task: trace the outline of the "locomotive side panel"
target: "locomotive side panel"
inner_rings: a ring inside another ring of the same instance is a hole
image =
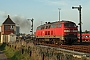
[[[62,36],[63,34],[63,25],[61,24],[57,24],[57,27],[55,29],[56,36]],[[59,27],[59,25],[60,25],[60,26]]]
[[[61,39],[59,40],[64,40],[64,32],[63,28],[64,30],[63,23],[61,23],[57,24],[57,27],[55,29],[55,34],[56,38]]]

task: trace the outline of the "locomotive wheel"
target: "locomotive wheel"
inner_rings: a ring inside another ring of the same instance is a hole
[[[73,42],[73,40],[71,39],[67,39],[66,41],[65,39],[65,44],[67,44],[71,45]]]
[[[52,42],[53,44],[58,45],[63,44],[63,42],[59,39],[53,39]]]
[[[59,45],[65,44],[64,43],[64,41],[62,40],[60,40]]]

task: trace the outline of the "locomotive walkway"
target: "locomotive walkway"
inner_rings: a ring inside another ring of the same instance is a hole
[[[3,52],[4,51],[0,51],[0,60],[8,60],[6,56]]]

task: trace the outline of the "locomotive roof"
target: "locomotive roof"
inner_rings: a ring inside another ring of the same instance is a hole
[[[59,22],[63,23],[61,22],[66,23],[75,23],[71,21],[67,21],[63,20]]]
[[[62,20],[62,21],[50,22],[47,24],[59,23],[75,23],[71,21]]]
[[[70,21],[62,20],[62,21],[50,22],[45,22],[47,23],[39,26],[37,27],[48,25],[61,23],[72,23],[76,24],[74,22]]]

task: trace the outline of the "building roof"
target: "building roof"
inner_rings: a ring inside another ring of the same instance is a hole
[[[10,18],[8,14],[8,18],[2,23],[5,24],[15,24]]]

